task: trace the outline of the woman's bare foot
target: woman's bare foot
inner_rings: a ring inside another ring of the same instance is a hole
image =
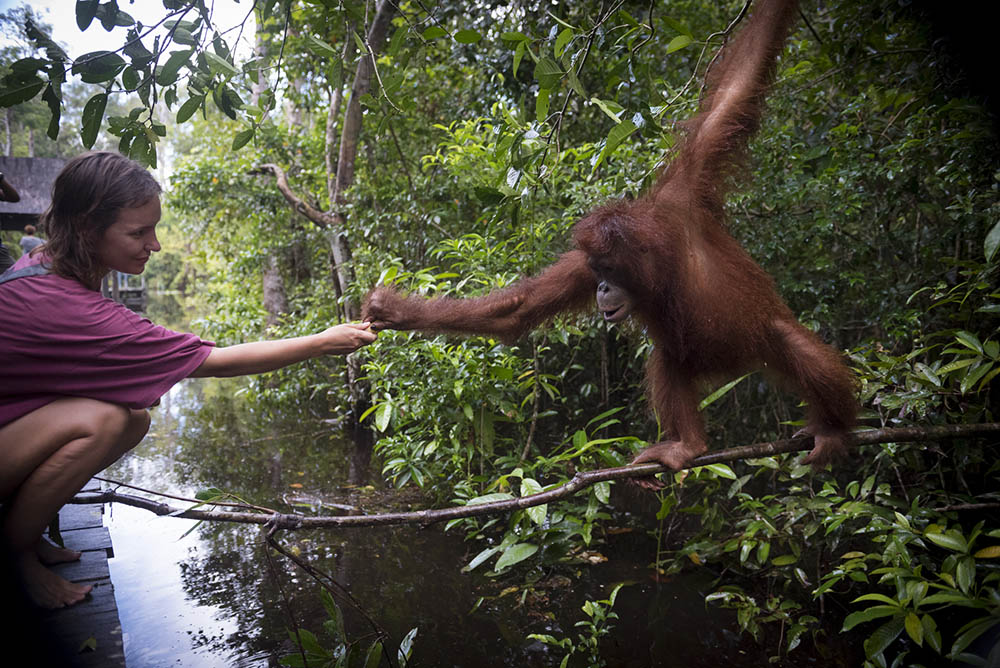
[[[18,555],[17,564],[23,586],[30,599],[38,606],[45,609],[56,609],[76,604],[83,600],[92,589],[92,585],[82,585],[68,581],[52,572],[40,562],[38,555],[33,551]]]
[[[43,565],[51,565],[76,561],[81,558],[81,552],[64,548],[56,545],[44,538],[40,538],[34,551]]]

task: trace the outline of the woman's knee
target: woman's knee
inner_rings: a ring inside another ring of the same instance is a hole
[[[49,458],[56,455],[77,460],[113,461],[138,444],[147,432],[150,424],[148,411],[131,409],[118,405],[90,399],[66,398],[42,407],[0,428],[0,440],[5,444],[0,456],[0,498],[8,497],[27,476]]]
[[[126,426],[123,435],[123,441],[127,443],[127,450],[138,444],[147,433],[151,423],[151,417],[149,411],[144,409],[129,409]]]

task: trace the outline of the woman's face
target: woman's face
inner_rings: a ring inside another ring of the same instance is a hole
[[[161,249],[155,233],[155,227],[161,218],[161,207],[159,197],[155,196],[146,203],[138,207],[121,210],[116,221],[106,229],[98,245],[97,257],[100,264],[110,270],[115,270],[130,274],[141,274],[152,252],[157,252]]]

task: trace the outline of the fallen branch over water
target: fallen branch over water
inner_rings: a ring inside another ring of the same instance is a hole
[[[599,482],[644,477],[667,471],[666,467],[654,463],[579,472],[569,481],[552,489],[536,494],[507,500],[439,509],[370,515],[312,516],[266,512],[261,507],[252,512],[246,512],[176,508],[165,503],[112,490],[78,494],[69,502],[79,504],[115,502],[148,510],[160,516],[167,515],[191,519],[234,522],[266,525],[274,529],[325,528],[344,528],[398,525],[414,525],[427,526],[443,521],[512,511],[541,505],[568,497]],[[953,438],[1000,434],[1000,423],[861,430],[848,436],[846,444],[853,447],[881,443],[932,441]],[[690,468],[811,449],[811,436],[742,446],[707,453],[695,459]],[[210,502],[190,500],[197,505],[214,505]]]

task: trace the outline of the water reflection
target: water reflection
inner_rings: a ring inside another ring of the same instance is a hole
[[[573,636],[584,600],[606,597],[613,583],[629,579],[637,583],[622,590],[616,610],[621,618],[613,649],[622,661],[613,665],[716,665],[719,655],[748,650],[723,622],[724,614],[703,604],[709,580],[696,576],[665,586],[649,582],[647,566],[654,548],[642,532],[618,537],[601,547],[610,561],[572,573],[545,573],[522,600],[521,592],[500,595],[510,583],[459,571],[473,556],[461,537],[434,528],[388,527],[283,533],[282,542],[337,579],[397,641],[416,625],[415,666],[550,666],[559,662],[543,644],[526,640],[528,632]],[[125,636],[126,657],[130,668],[153,666],[271,666],[292,649],[287,640],[290,611],[303,626],[319,633],[325,616],[315,583],[276,554],[277,581],[269,570],[258,527],[162,518],[141,510],[118,506],[111,508],[109,523],[116,553],[111,565]],[[108,476],[143,488],[189,497],[212,485],[282,512],[292,512],[290,502],[354,506],[374,513],[388,500],[406,498],[400,493],[343,488],[346,448],[331,435],[319,417],[308,413],[265,420],[249,414],[239,395],[239,380],[187,380],[172,390],[155,412],[149,438],[108,472]],[[359,639],[370,631],[360,616],[345,608],[349,632]],[[287,609],[281,589],[292,603]]]

